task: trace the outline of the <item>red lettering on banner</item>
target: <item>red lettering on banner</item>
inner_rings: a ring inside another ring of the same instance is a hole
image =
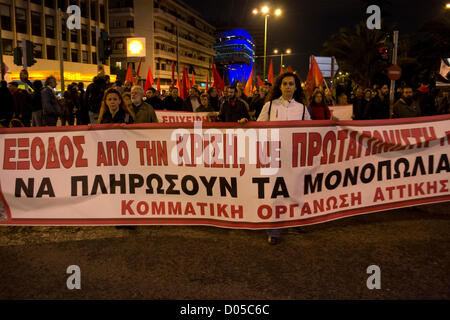
[[[429,127],[428,129],[430,132],[429,136],[426,128],[423,128],[423,132],[424,140],[425,140],[424,147],[429,147],[429,142],[437,139],[436,133],[435,132],[434,127]],[[450,133],[448,130],[446,133],[446,134],[449,140],[450,138],[450,137],[448,134]]]
[[[5,143],[4,160],[3,169],[8,170],[15,170],[16,168],[16,162],[11,161],[9,160],[15,157],[15,151],[10,149],[16,146],[16,139],[5,139]]]
[[[338,140],[340,141],[338,158],[338,162],[342,162],[343,161],[343,157],[345,142],[348,136],[348,130],[342,130],[338,131]]]
[[[442,185],[441,186],[440,192],[449,192],[449,190],[447,186],[448,182],[448,180],[441,180],[438,182]]]
[[[279,205],[275,206],[275,217],[278,219],[287,212],[287,208],[286,206],[282,206]]]
[[[63,136],[60,141],[59,146],[59,152],[61,160],[61,162],[64,168],[68,169],[68,168],[72,167],[74,159],[74,151],[73,146],[70,140],[67,136]],[[65,147],[67,147],[68,151],[68,156],[66,157],[65,151]]]
[[[310,215],[312,214],[311,209],[309,205],[309,203],[305,202],[302,208],[301,212],[301,216],[306,215],[304,214]]]
[[[356,153],[357,149],[356,136],[358,132],[357,131],[353,131],[350,133],[350,137],[349,144],[347,149],[347,153],[345,159],[347,161],[351,158],[356,159]]]
[[[308,166],[312,166],[314,157],[319,154],[322,148],[322,139],[320,133],[316,132],[310,132],[308,136],[308,151],[307,164]]]
[[[199,206],[201,211],[201,215],[204,216],[205,214],[205,208],[207,205],[207,203],[201,203],[198,202],[196,203],[198,207]]]
[[[375,194],[373,202],[382,201],[384,201],[385,200],[381,187],[377,187],[375,193]]]
[[[139,155],[140,163],[143,167],[144,165],[151,166],[163,166],[161,165],[168,166],[167,141],[136,141],[136,146],[139,150]]]
[[[299,155],[299,146],[297,145],[301,144],[301,148],[300,150],[301,154],[300,159],[300,166],[303,167],[306,165],[306,143],[307,137],[306,133],[293,133],[292,136],[292,167],[298,167],[299,165],[298,161]]]
[[[60,168],[60,166],[58,154],[56,148],[55,139],[54,137],[50,137],[49,140],[48,150],[47,161],[46,169],[56,168]]]
[[[77,155],[75,163],[76,168],[77,167],[87,167],[88,165],[88,160],[84,158],[83,157],[84,149],[83,151],[82,144],[86,143],[85,142],[85,137],[83,136],[74,136],[73,139],[73,141],[77,150]]]
[[[421,148],[422,146],[421,138],[422,136],[422,128],[412,128],[411,131],[411,137],[413,137],[416,141],[416,148]],[[426,129],[427,128],[423,128],[424,132]]]
[[[121,209],[122,207],[121,213],[122,215],[126,215],[128,212],[131,215],[135,215],[134,211],[132,210],[131,205],[134,201],[135,200],[128,200],[130,201],[122,200],[121,205]]]
[[[262,205],[258,207],[257,214],[259,218],[265,220],[265,219],[269,219],[272,215],[272,208],[268,205]],[[264,211],[268,213],[266,214],[264,214]]]

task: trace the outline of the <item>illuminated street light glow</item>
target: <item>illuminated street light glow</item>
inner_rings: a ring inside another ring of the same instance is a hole
[[[129,45],[129,49],[132,54],[138,54],[142,51],[143,47],[141,42],[136,40],[132,40]]]
[[[275,15],[278,16],[282,14],[280,13],[282,13],[280,9],[276,9],[275,11]]]
[[[278,54],[278,49],[275,49],[274,52],[276,54]]]
[[[258,9],[254,8],[256,9],[253,9],[252,13],[256,15],[257,13],[258,15]]]
[[[292,50],[291,52],[291,49],[287,49],[286,52],[286,54],[291,54]]]
[[[269,12],[269,8],[266,6],[264,6],[261,10],[261,11],[263,14],[267,14]]]
[[[446,9],[450,9],[450,3],[447,3],[446,5]]]

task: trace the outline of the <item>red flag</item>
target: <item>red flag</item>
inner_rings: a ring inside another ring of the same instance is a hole
[[[288,66],[288,70],[290,73],[294,73],[293,68],[292,70],[291,66]]]
[[[177,82],[176,86],[180,92],[180,85],[179,76],[177,73]]]
[[[259,88],[260,87],[264,85],[264,83],[259,76],[255,77],[257,78],[257,82]]]
[[[209,87],[209,71],[206,76],[206,91],[208,91]]]
[[[285,71],[283,67],[281,65],[280,70],[279,76],[280,75],[282,75]]]
[[[189,95],[190,82],[188,74],[185,66],[183,64],[183,72],[181,85],[182,87],[183,97],[182,95],[183,100],[187,98]],[[181,97],[181,94],[180,95]]]
[[[220,97],[223,92],[225,87],[225,84],[223,80],[217,70],[214,63],[213,65],[212,63],[213,81],[213,86],[215,86],[218,92],[218,94]]]
[[[147,89],[148,89],[153,86],[154,80],[152,76],[151,69],[150,67],[149,67],[147,76],[144,90],[146,93]]]
[[[160,85],[160,79],[158,76],[157,85],[157,90],[160,91],[161,90]]]
[[[273,84],[273,64],[272,59],[271,59],[269,67],[268,75],[267,78],[269,83]]]
[[[127,73],[126,76],[125,81],[129,82],[134,83],[134,79],[132,73],[130,65],[128,65]]]
[[[306,88],[312,95],[314,87],[318,87],[323,83],[324,79],[322,74],[316,61],[312,55],[311,58],[311,63],[310,68],[306,81]]]
[[[192,70],[192,88],[195,84],[195,82],[194,73]]]
[[[142,58],[140,58],[137,70],[135,79],[135,83],[138,83],[140,70],[141,66]]]
[[[175,75],[174,77],[175,69],[175,64],[173,60],[172,62],[172,78],[171,78],[172,80],[171,85],[174,86],[175,84]]]
[[[244,91],[245,95],[249,96],[250,95],[252,91],[253,77],[253,68],[252,70],[245,86]]]

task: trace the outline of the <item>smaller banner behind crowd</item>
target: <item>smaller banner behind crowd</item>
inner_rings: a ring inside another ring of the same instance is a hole
[[[276,228],[317,223],[354,215],[395,208],[450,200],[449,181],[450,115],[443,116],[375,121],[319,121],[251,122],[245,124],[197,122],[193,123],[171,123],[170,116],[183,116],[168,112],[161,112],[162,124],[137,124],[125,126],[118,124],[52,128],[47,127],[0,129],[0,192],[2,224],[48,225],[154,224],[208,225],[222,227],[255,229]]]

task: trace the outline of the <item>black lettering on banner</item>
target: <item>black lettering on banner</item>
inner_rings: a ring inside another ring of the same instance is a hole
[[[434,172],[434,155],[429,155],[428,172],[428,174],[433,174]]]
[[[216,180],[217,180],[217,177],[210,177],[210,178],[209,182],[204,176],[200,176],[200,179],[206,188],[207,190],[207,196],[213,196],[213,192],[212,190]]]
[[[264,199],[265,196],[264,191],[264,184],[270,182],[270,179],[265,177],[263,178],[259,178],[255,177],[252,179],[252,183],[257,183],[258,185],[258,199]]]
[[[315,179],[313,184],[312,181],[312,175],[308,174],[309,175],[305,175],[304,182],[304,195],[309,194],[309,190],[312,192],[310,193],[315,193],[317,187],[317,192],[321,192],[322,189],[323,173],[318,173]]]
[[[426,173],[425,167],[421,156],[417,156],[419,157],[416,157],[413,168],[411,176],[416,176],[417,174],[418,169],[420,169],[420,171],[421,175],[425,175]]]
[[[360,180],[364,183],[370,183],[373,179],[375,175],[375,168],[373,164],[369,163],[365,165],[364,165],[361,171],[360,178]],[[370,172],[369,177],[366,177],[366,172],[369,168],[370,170]]]
[[[399,166],[400,168],[400,164],[404,164],[403,178],[404,177],[408,177],[410,176],[409,167],[409,163],[407,159],[405,158],[399,158],[401,159],[397,159],[394,165],[395,174],[394,175],[394,179],[400,178],[401,176]]]
[[[135,189],[138,188],[142,187],[144,184],[144,179],[142,175],[136,174],[129,174],[129,184],[130,194],[135,194]]]
[[[348,184],[349,179],[352,186],[357,184],[358,173],[359,171],[359,166],[355,166],[354,169],[353,174],[350,168],[346,168],[344,175],[343,183],[343,187],[346,187]]]
[[[327,175],[325,181],[325,186],[328,190],[332,190],[336,188],[337,188],[341,181],[342,177],[342,175],[340,171],[336,170],[334,170]],[[336,180],[333,185],[331,182],[333,176],[337,177],[336,178]]]
[[[103,179],[101,175],[96,175],[94,178],[93,187],[92,185],[91,195],[96,195],[97,193],[98,188],[100,185],[101,193],[104,194],[108,194],[107,189]]]
[[[158,175],[156,174],[152,174],[147,176],[146,181],[147,188],[146,191],[147,194],[154,194],[152,183],[152,179],[153,181],[155,179],[157,182],[157,194],[164,194],[164,191],[162,187],[163,186],[163,182],[162,178]]]
[[[378,162],[378,166],[377,179],[378,181],[382,181],[383,179],[383,172],[382,168],[385,167],[386,169],[386,180],[391,180],[392,176],[391,167],[391,160],[388,160],[384,161]]]
[[[54,193],[52,185],[49,177],[44,177],[42,180],[40,187],[36,195],[37,198],[39,198],[43,196],[43,195],[47,195],[50,197],[55,197],[55,193]]]
[[[26,184],[22,178],[16,178],[15,189],[15,197],[20,199],[22,191],[23,190],[27,198],[32,198],[34,194],[34,178],[28,178],[28,185]]]
[[[84,196],[88,195],[88,180],[87,176],[72,176],[71,179],[71,196],[77,196],[77,182],[81,182],[82,184],[82,195]]]
[[[228,190],[229,193],[232,198],[237,198],[237,182],[235,177],[231,177],[231,186],[228,182],[225,177],[221,177],[219,178],[220,186],[221,197],[226,197],[226,191]]]
[[[280,194],[281,195],[286,198],[289,198],[289,194],[283,177],[277,177],[275,183],[271,197],[273,199],[277,198]]]
[[[114,174],[110,174],[109,176],[110,180],[110,193],[115,195],[116,187],[120,186],[120,192],[121,194],[125,194],[126,192],[126,179],[125,174],[120,174],[120,180],[116,182],[116,178]]]
[[[180,191],[178,190],[174,190],[175,184],[176,183],[172,181],[178,179],[178,175],[165,175],[166,180],[170,183],[170,184],[166,191],[166,194],[174,194],[179,195],[180,193]]]
[[[448,158],[446,154],[441,154],[441,156],[439,160],[438,165],[436,172],[437,173],[438,173],[445,170],[446,172],[450,172],[450,166]]]
[[[194,176],[190,175],[187,175],[183,177],[181,183],[181,187],[184,193],[185,193],[188,195],[195,195],[197,194],[199,190],[199,186],[197,181]],[[190,181],[191,181],[192,185],[192,190],[189,190],[187,186],[187,182]]]

